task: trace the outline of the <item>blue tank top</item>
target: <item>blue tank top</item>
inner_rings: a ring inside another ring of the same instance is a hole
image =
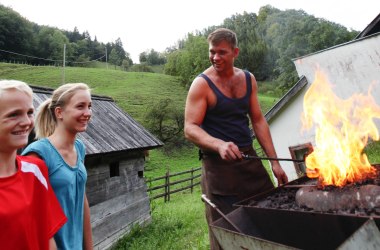
[[[244,71],[246,77],[247,93],[242,98],[230,98],[224,95],[205,74],[200,74],[199,76],[204,78],[215,94],[217,99],[215,106],[207,110],[204,120],[201,126],[204,130],[212,136],[228,142],[230,141],[235,143],[239,147],[245,147],[253,145],[249,125],[248,113],[250,108],[249,103],[250,96],[252,91],[252,87],[250,73],[246,71]]]

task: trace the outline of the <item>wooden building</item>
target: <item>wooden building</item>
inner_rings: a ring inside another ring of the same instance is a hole
[[[81,133],[77,136],[86,144],[86,153],[85,164],[88,175],[86,191],[90,206],[94,245],[95,249],[106,249],[112,246],[120,237],[129,232],[132,226],[136,224],[142,225],[151,221],[149,197],[148,197],[146,184],[144,180],[144,151],[163,146],[162,142],[156,138],[125,112],[121,110],[111,98],[92,95],[92,117],[86,132]],[[34,93],[34,105],[37,109],[39,104],[51,96],[52,89],[41,87],[32,86]]]

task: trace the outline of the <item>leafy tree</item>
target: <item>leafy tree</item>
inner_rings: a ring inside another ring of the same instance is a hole
[[[122,62],[122,67],[124,71],[125,69],[125,71],[129,68],[130,68],[131,65],[127,59],[124,59]]]
[[[35,46],[35,42],[33,30],[33,25],[24,18],[20,16],[17,12],[0,4],[0,47],[4,50],[10,51],[22,54],[26,54],[33,55],[31,52]],[[16,57],[23,61],[30,60],[29,58],[19,57],[9,54],[5,54],[1,53],[1,57],[7,59]]]
[[[153,49],[140,53],[139,55],[139,59],[140,63],[145,63],[149,65],[160,65],[165,64],[166,60],[164,55],[161,54]]]
[[[130,68],[129,70],[133,72],[149,72],[154,73],[154,72],[153,68],[145,63],[139,63],[141,64],[136,64],[131,67]]]
[[[168,55],[168,64],[165,68],[165,72],[170,72],[175,75],[180,76],[181,80],[185,86],[189,86],[194,78],[205,69],[210,66],[208,58],[208,44],[204,36],[198,35],[188,34],[188,38],[185,42],[183,49],[176,52]]]
[[[148,130],[158,137],[161,141],[165,143],[165,149],[172,149],[176,147],[181,147],[186,145],[186,141],[183,136],[184,122],[184,118],[183,109],[176,106],[172,99],[168,98],[166,99],[162,99],[152,105],[150,109],[147,112],[145,118],[146,126]]]
[[[112,64],[114,64],[116,70],[116,66],[119,66],[121,63],[121,61],[118,54],[117,53],[116,49],[114,47],[111,51],[110,55],[109,56],[109,62]]]
[[[42,26],[37,35],[37,43],[38,53],[40,57],[52,60],[59,61],[63,61],[63,56],[64,44],[68,45],[69,43],[68,39],[60,30],[46,26]]]

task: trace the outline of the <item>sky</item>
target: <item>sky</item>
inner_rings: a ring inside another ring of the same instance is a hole
[[[292,9],[303,10],[308,14],[340,24],[350,29],[361,31],[380,13],[380,1],[372,0],[349,1],[345,0],[213,0],[139,0],[132,1],[122,0],[67,0],[63,1],[49,0],[0,0],[0,4],[11,8],[30,21],[42,25],[46,25],[69,31],[73,31],[76,26],[80,33],[88,31],[92,39],[96,38],[101,43],[115,42],[119,37],[123,44],[124,50],[129,53],[134,63],[138,63],[139,53],[153,49],[158,52],[162,52],[168,47],[175,45],[177,41],[184,38],[189,33],[202,30],[210,26],[222,24],[224,19],[245,12],[258,14],[260,7],[270,5],[281,10]]]

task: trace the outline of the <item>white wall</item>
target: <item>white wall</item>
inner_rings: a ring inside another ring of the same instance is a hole
[[[371,83],[377,84],[373,89],[372,95],[378,100],[378,104],[380,104],[380,34],[365,38],[331,48],[314,54],[296,59],[294,63],[299,76],[305,75],[309,83],[313,83],[315,71],[319,67],[323,71],[329,80],[334,86],[333,91],[341,98],[347,98],[356,93],[367,93]]]
[[[310,142],[314,144],[314,131],[301,132],[301,122],[300,118],[303,110],[303,97],[307,90],[314,81],[314,75],[317,68],[323,71],[333,86],[333,91],[341,98],[345,99],[356,93],[367,93],[371,83],[376,83],[373,88],[371,93],[380,106],[380,34],[344,44],[300,58],[295,60],[296,69],[299,76],[304,75],[308,81],[308,85],[303,88],[298,95],[293,98],[270,122],[270,128],[277,153],[279,158],[290,158],[289,146],[294,146],[305,143]],[[292,162],[283,161],[281,163],[290,180],[298,178]],[[378,127],[380,130],[380,121],[377,121]]]

